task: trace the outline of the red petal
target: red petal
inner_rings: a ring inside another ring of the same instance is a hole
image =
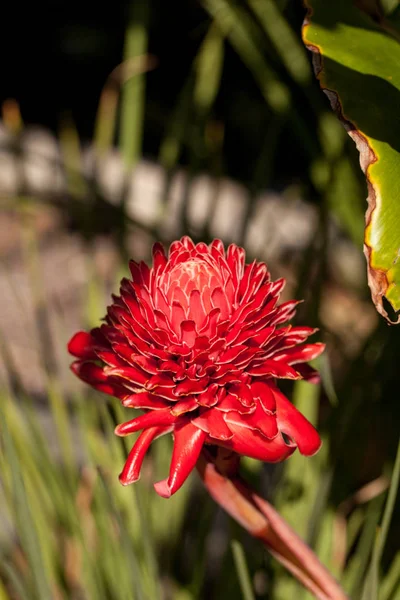
[[[261,286],[269,282],[269,275],[267,267],[264,263],[255,263],[250,280],[250,283],[247,289],[245,294],[241,297],[241,304],[247,304],[258,292]],[[262,295],[263,298],[266,298],[266,296],[271,294],[273,287],[277,282],[273,283],[270,283],[268,289],[264,289]]]
[[[230,315],[231,311],[227,297],[223,290],[219,287],[215,287],[212,291],[211,295],[211,299],[213,307],[220,309],[221,319],[223,320],[227,319]]]
[[[178,252],[178,253],[184,249],[183,245],[181,241],[182,240],[177,240],[172,243],[171,244],[169,250],[169,257],[171,260],[171,255],[176,252]]]
[[[218,401],[218,410],[225,412],[235,411],[241,414],[248,414],[255,411],[256,407],[255,403],[250,406],[246,406],[241,403],[237,397],[231,394],[227,394],[223,399]]]
[[[172,329],[179,338],[181,334],[181,324],[186,318],[186,314],[182,306],[178,302],[174,301],[172,305],[171,318],[170,320]]]
[[[174,428],[174,443],[170,471],[168,479],[160,481],[154,485],[156,492],[164,498],[168,498],[179,489],[195,466],[201,452],[206,436],[204,432],[190,423]]]
[[[272,414],[267,414],[263,409],[260,402],[256,402],[255,410],[249,414],[240,414],[239,412],[233,411],[226,414],[225,419],[229,426],[232,424],[253,430],[254,431],[258,431],[268,439],[272,439],[276,437],[278,433],[278,428],[276,416]]]
[[[96,359],[97,358],[96,354],[93,349],[94,340],[90,334],[84,331],[80,331],[75,334],[71,339],[68,344],[68,350],[70,354],[79,358],[86,360]]]
[[[290,329],[290,324],[289,326],[280,328],[275,330],[274,335],[268,340],[266,342],[262,349],[263,353],[266,357],[272,356],[274,352],[275,352],[281,347],[283,338]]]
[[[113,343],[112,346],[112,351],[116,354],[123,359],[124,363],[125,367],[127,362],[132,365],[132,357],[134,354],[132,347],[126,343],[123,344],[119,343]],[[108,364],[112,364],[111,363],[98,354],[101,359]]]
[[[318,384],[320,381],[320,376],[318,372],[307,364],[298,364],[297,366],[296,364],[296,369],[300,374],[303,379],[304,380],[310,382],[308,383]]]
[[[220,444],[235,451],[239,454],[267,462],[278,462],[284,460],[294,452],[297,446],[293,445],[287,445],[284,441],[281,435],[278,434],[274,439],[270,440],[256,431],[231,422],[229,426],[233,433],[233,438]]]
[[[253,263],[245,265],[243,276],[238,287],[236,300],[241,303],[243,297],[248,294],[251,278],[257,261],[253,261]]]
[[[152,251],[154,272],[158,275],[163,271],[167,263],[167,259],[164,248],[161,243],[158,242],[153,245]]]
[[[208,246],[203,242],[199,242],[199,243],[195,245],[196,253],[199,253],[200,255],[204,254],[208,254],[209,252]]]
[[[174,394],[174,388],[162,387],[161,386],[156,388],[156,392],[155,392],[158,397],[164,398],[175,403],[180,399]]]
[[[198,403],[194,397],[189,397],[182,400],[178,401],[173,407],[170,411],[172,415],[177,416],[190,412],[198,408]]]
[[[225,441],[231,439],[233,434],[224,419],[223,413],[216,408],[213,408],[206,410],[198,417],[192,419],[192,423],[204,431],[209,434],[209,436],[215,440],[221,440]]]
[[[218,384],[213,383],[208,387],[206,391],[203,392],[196,397],[197,404],[206,407],[211,407],[217,404],[218,400],[217,392],[219,387]]]
[[[148,376],[147,376],[138,369],[134,367],[105,367],[104,371],[107,376],[111,376],[120,377],[127,380],[132,383],[143,387],[148,380]]]
[[[191,349],[194,345],[196,340],[197,335],[195,322],[191,320],[185,320],[187,321],[182,321],[180,325],[182,342],[186,343]]]
[[[237,397],[239,401],[242,405],[246,407],[250,407],[254,405],[253,395],[249,386],[245,384],[234,384],[229,387],[229,393]]]
[[[122,437],[143,429],[147,429],[147,428],[171,425],[177,421],[177,417],[173,415],[169,409],[165,409],[163,410],[150,411],[125,423],[118,425],[115,429],[115,434]]]
[[[236,287],[243,276],[245,263],[245,252],[243,248],[239,247],[232,243],[227,249],[226,260],[232,274],[235,287]]]
[[[205,335],[211,340],[214,338],[217,330],[217,326],[220,316],[220,312],[219,308],[212,308],[210,303],[210,307],[205,306],[205,308],[208,312],[206,321],[204,325],[200,331],[199,330],[199,335]],[[204,302],[204,290],[202,290],[202,297]]]
[[[171,337],[165,330],[158,328],[157,328],[152,331],[152,335],[155,342],[159,344],[161,347],[165,348],[166,345],[170,343],[171,339]]]
[[[220,256],[224,256],[224,246],[221,240],[219,239],[214,239],[209,246],[210,251],[212,256],[216,259]]]
[[[276,309],[275,314],[271,320],[271,324],[275,325],[279,325],[291,320],[294,316],[296,312],[296,308],[300,301],[292,300],[282,304]]]
[[[258,332],[263,330],[267,326],[269,326],[275,313],[274,312],[275,307],[278,301],[278,297],[272,297],[267,303],[263,305],[259,312],[252,317],[253,324]]]
[[[109,313],[116,328],[123,333],[127,330],[131,329],[135,334],[138,337],[143,341],[150,344],[152,340],[152,331],[146,329],[145,322],[141,324],[126,310],[114,304],[109,309]]]
[[[191,291],[189,301],[189,311],[188,315],[191,320],[195,322],[197,328],[200,329],[204,324],[206,317],[206,313],[203,304],[201,300],[201,295],[199,290],[195,289]]]
[[[321,343],[316,343],[312,344],[306,344],[304,345],[286,349],[278,352],[274,355],[274,360],[281,360],[291,365],[301,362],[307,362],[316,358],[323,352],[325,348],[325,344]]]
[[[224,339],[217,339],[209,346],[208,351],[208,357],[211,361],[212,360],[216,359],[220,353],[220,351],[224,348],[226,344]]]
[[[286,280],[283,278],[281,278],[271,283],[271,287],[270,294],[273,296],[279,296],[281,292],[284,288],[286,284]]]
[[[274,393],[276,399],[277,409],[277,414],[278,426],[280,430],[294,440],[301,454],[308,456],[315,454],[321,446],[322,442],[317,431],[313,426],[294,406],[277,388]]]
[[[266,300],[269,294],[271,284],[265,283],[258,290],[248,301],[244,299],[241,303],[239,308],[237,309],[232,317],[232,323],[236,323],[238,321],[244,322],[245,321],[252,321],[255,314],[265,310],[269,303],[266,304]],[[254,289],[254,285],[252,289]]]
[[[297,371],[287,364],[272,360],[265,360],[262,365],[248,368],[246,371],[249,375],[254,376],[267,376],[280,378],[293,379],[301,379],[301,375]]]
[[[182,367],[176,362],[172,360],[167,360],[160,363],[159,369],[158,367],[159,372],[170,372],[176,374],[180,371]]]
[[[301,343],[305,341],[309,337],[318,331],[318,328],[304,327],[291,327],[285,337],[283,341],[284,346],[287,347],[293,346]]]
[[[160,288],[156,288],[154,296],[154,304],[157,309],[168,317],[171,313],[171,307],[164,293]]]
[[[171,405],[165,400],[148,392],[143,392],[136,394],[132,394],[123,399],[122,402],[123,406],[131,408],[146,409],[156,410],[168,408]]]
[[[253,348],[249,348],[238,356],[235,362],[235,367],[240,368],[238,369],[244,370],[252,363],[260,352],[260,349],[255,347]]]
[[[129,454],[123,469],[119,477],[119,479],[122,485],[127,485],[138,480],[140,476],[140,472],[144,457],[152,441],[157,437],[167,432],[167,429],[159,427],[153,427],[142,432],[136,441]]]
[[[256,382],[251,384],[251,392],[255,401],[260,401],[261,405],[265,412],[270,413],[274,413],[276,409],[276,403],[274,394],[272,389],[267,383],[261,382]]]
[[[132,260],[131,260],[129,264],[129,268],[131,272],[133,282],[147,286],[149,282],[150,278],[150,269],[143,261],[139,264]]]
[[[266,327],[252,337],[252,341],[258,345],[259,347],[263,347],[270,339],[274,333],[275,331],[275,327],[273,326],[269,326],[271,327]]]
[[[171,344],[164,349],[164,354],[170,353],[171,354],[186,358],[189,357],[192,353],[192,349],[190,348],[186,345],[182,344]]]
[[[151,377],[147,382],[145,386],[147,390],[151,390],[155,389],[159,387],[166,388],[175,388],[175,383],[172,378],[163,373],[160,374],[157,374]]]
[[[158,374],[159,370],[158,365],[156,360],[137,354],[132,354],[131,358],[132,362],[136,364],[143,369],[146,373],[154,375]]]
[[[139,353],[150,354],[152,353],[152,349],[148,342],[144,342],[143,340],[136,336],[134,334],[131,330],[127,330],[125,329],[123,333],[123,337],[118,337],[114,336],[116,339],[109,340],[117,343],[123,343],[127,340],[132,347],[135,353]]]
[[[243,329],[243,323],[239,322],[234,325],[235,326],[230,326],[229,331],[226,337],[226,341],[227,345],[240,344],[249,340],[254,335],[251,329]]]
[[[90,333],[96,345],[106,347],[109,345],[109,339],[106,335],[107,332],[111,339],[116,338],[112,341],[123,341],[123,336],[118,332],[112,328],[104,324],[100,327],[97,327],[91,330]]]
[[[101,367],[91,362],[74,361],[71,365],[71,369],[80,379],[94,388],[104,393],[115,396],[119,398],[127,396],[127,391],[121,386],[109,380],[109,379]]]
[[[189,297],[188,295],[182,286],[182,285],[181,281],[174,286],[173,291],[171,287],[168,294],[169,299],[173,297],[175,301],[179,303],[180,305],[186,309],[188,308],[189,302]]]
[[[187,395],[192,394],[196,394],[204,392],[206,387],[208,384],[209,378],[204,376],[201,380],[195,381],[188,379],[177,385],[173,393],[177,396]]]
[[[244,352],[248,350],[248,347],[244,345],[237,345],[229,348],[218,357],[218,363],[221,364],[231,363],[235,362],[238,357]]]
[[[120,368],[125,368],[127,365],[126,361],[120,357],[114,352],[109,350],[99,350],[96,357],[102,360],[106,365],[110,367]]]
[[[228,364],[223,364],[221,365],[217,364],[215,370],[215,372],[211,378],[219,380],[227,374],[232,374],[239,375],[238,369],[234,369],[232,365]],[[233,380],[239,378],[237,377],[232,377]],[[221,384],[220,380],[218,383]],[[240,381],[240,376],[239,379]]]
[[[132,294],[128,294],[124,293],[123,296],[123,300],[129,311],[131,315],[135,321],[145,327],[147,322],[150,319],[151,326],[154,327],[155,323],[154,315],[150,313],[146,318],[141,311],[140,306],[137,299]]]
[[[195,249],[196,247],[194,243],[190,237],[188,236],[183,236],[180,241],[182,245],[186,250],[190,251]]]

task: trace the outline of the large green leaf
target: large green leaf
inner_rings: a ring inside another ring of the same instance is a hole
[[[355,5],[349,0],[306,0],[308,12],[303,28],[303,41],[313,53],[314,69],[320,84],[349,134],[355,142],[360,153],[360,164],[366,176],[368,185],[368,208],[366,214],[366,222],[364,250],[368,265],[368,281],[376,308],[389,321],[397,324],[400,319],[400,194],[400,36],[387,18],[370,10],[371,1],[359,0]],[[373,13],[375,20],[368,15]]]

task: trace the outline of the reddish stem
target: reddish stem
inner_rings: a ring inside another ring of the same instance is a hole
[[[219,451],[215,459],[206,449],[202,453],[197,463],[197,468],[205,486],[215,501],[219,504],[241,525],[254,537],[261,540],[276,559],[280,562],[319,600],[347,600],[347,596],[333,577],[318,559],[311,549],[294,531],[271,505],[265,500],[258,496],[254,490],[237,474],[238,464],[238,458],[234,455]]]

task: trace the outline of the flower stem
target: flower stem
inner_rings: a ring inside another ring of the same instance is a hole
[[[203,451],[197,463],[198,472],[205,486],[215,501],[219,504],[241,525],[254,537],[262,541],[274,557],[282,564],[319,600],[346,600],[347,596],[333,577],[320,561],[311,549],[291,528],[273,507],[265,500],[258,496],[254,490],[237,474],[237,456],[232,454],[231,460],[226,455],[213,457],[207,450]]]

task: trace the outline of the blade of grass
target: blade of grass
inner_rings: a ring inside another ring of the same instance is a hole
[[[316,360],[318,370],[320,374],[321,378],[321,382],[324,390],[329,400],[332,407],[337,407],[339,403],[333,381],[333,376],[329,357],[327,351]]]
[[[391,482],[388,493],[387,499],[383,516],[381,528],[374,551],[375,556],[375,560],[379,563],[381,559],[384,547],[387,537],[391,520],[393,514],[400,481],[400,440],[399,442],[397,452],[392,474]]]
[[[143,579],[131,540],[127,534],[125,525],[121,517],[121,515],[116,505],[115,500],[102,474],[100,472],[100,479],[105,497],[109,505],[109,509],[114,516],[119,529],[121,547],[128,562],[131,568],[131,589],[135,591],[135,597],[139,600],[145,600],[151,597],[150,595],[146,595],[142,587]],[[153,600],[157,600],[156,596]]]
[[[283,488],[287,487],[287,493],[283,492],[278,495],[277,502],[281,512],[289,523],[295,527],[300,536],[306,537],[313,505],[315,501],[319,482],[317,465],[325,459],[326,449],[326,444],[319,454],[310,461],[299,454],[294,454],[285,465]],[[296,407],[311,423],[316,424],[318,416],[319,396],[319,387],[304,381],[297,381],[293,389],[293,402]]]
[[[369,504],[366,511],[365,520],[357,546],[354,555],[351,559],[344,575],[343,581],[345,589],[350,590],[350,597],[355,600],[361,596],[362,588],[366,571],[373,547],[376,530],[382,510],[384,498],[383,493],[373,499]]]
[[[196,75],[196,80],[194,90],[194,102],[200,115],[207,114],[212,106],[219,90],[224,58],[224,39],[219,29],[214,23],[210,28],[203,42],[195,61]]]
[[[67,476],[72,478],[73,466],[73,452],[71,440],[69,419],[67,405],[58,382],[58,368],[55,358],[55,351],[49,322],[41,268],[39,250],[35,233],[29,215],[27,215],[23,230],[25,261],[28,273],[35,312],[37,319],[37,330],[39,342],[39,347],[46,375],[46,385],[52,413],[58,436],[63,457],[67,470]]]
[[[96,150],[96,154],[98,158],[107,153],[113,146],[117,121],[118,108],[121,86],[127,81],[154,68],[155,64],[155,58],[147,56],[135,56],[135,57],[120,64],[112,71],[107,80],[101,93],[97,111],[95,124],[94,143]]]
[[[194,176],[203,166],[204,157],[210,154],[210,139],[209,118],[219,87],[222,71],[224,52],[224,41],[218,26],[213,24],[210,28],[202,44],[194,62],[195,80],[193,94],[193,106],[190,125],[187,135],[189,167],[184,187],[183,198],[177,219],[184,231],[190,230],[189,209],[192,186]]]
[[[302,85],[308,84],[311,80],[311,70],[309,61],[304,46],[296,36],[292,29],[273,0],[249,0],[249,4],[254,13],[274,46],[287,70],[295,81]]]
[[[323,533],[327,533],[331,523],[330,519],[325,520],[327,503],[331,480],[331,474],[327,467],[329,451],[328,440],[324,440],[323,446],[319,453],[312,459],[307,459],[299,454],[294,454],[285,465],[283,478],[275,501],[281,514],[312,547],[318,546],[319,552],[323,551],[325,560],[330,557],[331,546],[330,537],[321,540]],[[293,402],[297,409],[315,426],[318,421],[320,386],[303,381],[297,381],[293,389]],[[309,599],[311,596],[291,578],[283,576],[278,578],[275,588],[278,597],[287,598]]]
[[[122,89],[121,100],[120,145],[126,167],[129,169],[136,165],[140,157],[141,152],[144,118],[145,94],[145,78],[143,73],[137,73],[135,76],[124,82]],[[147,55],[147,23],[149,16],[149,5],[147,0],[141,2],[131,1],[129,9],[129,20],[126,31],[123,58],[124,62],[128,62],[137,57]]]
[[[13,507],[19,534],[21,538],[21,543],[24,550],[31,569],[35,590],[35,597],[41,600],[52,600],[51,586],[48,577],[44,562],[35,521],[32,514],[27,495],[20,462],[16,450],[8,425],[8,416],[3,404],[0,408],[1,420],[1,434],[4,446],[4,453],[13,475],[12,480],[12,493],[14,506]]]
[[[246,600],[255,600],[255,596],[253,590],[249,572],[243,547],[238,540],[232,540],[231,545],[235,566],[241,590],[243,599]]]
[[[1,570],[3,574],[9,581],[10,586],[17,595],[18,600],[32,600],[32,597],[29,591],[27,590],[20,573],[19,574],[13,565],[7,562],[2,561],[1,566]],[[0,591],[0,600],[10,600],[11,596],[7,595],[5,591]]]
[[[88,191],[88,186],[83,173],[83,165],[81,145],[78,133],[74,123],[71,117],[64,115],[63,119],[60,126],[59,137],[60,147],[62,154],[62,163],[66,178],[67,189],[69,193],[73,198],[83,202],[87,199]],[[79,219],[88,219],[83,208],[79,213]]]
[[[388,600],[393,597],[395,590],[399,591],[398,597],[400,594],[400,550],[393,560],[389,570],[385,577],[383,579],[380,586],[379,593],[379,600]]]
[[[227,38],[253,74],[266,101],[275,114],[286,113],[291,105],[290,92],[286,85],[279,79],[265,59],[260,48],[262,44],[248,13],[238,6],[226,0],[205,0],[203,3],[207,11],[212,15],[222,32]]]
[[[162,598],[162,592],[159,583],[160,579],[158,570],[158,566],[154,541],[149,522],[149,515],[151,506],[147,503],[147,514],[145,514],[145,498],[142,497],[143,491],[136,486],[132,486],[132,493],[134,494],[138,510],[144,554],[145,562],[147,568],[149,572],[149,580],[151,584],[150,591],[150,597],[155,598]],[[151,493],[154,493],[151,487]]]
[[[169,120],[164,138],[161,142],[158,157],[159,162],[169,171],[175,167],[179,159],[182,146],[184,142],[190,117],[191,111],[193,90],[195,79],[194,72],[191,72],[187,78],[183,87],[179,94],[174,110]]]
[[[378,596],[379,576],[379,572],[380,564],[394,508],[400,481],[400,440],[399,440],[396,457],[395,461],[390,485],[383,515],[381,527],[377,534],[375,543],[372,554],[370,569],[366,578],[362,598],[362,600],[377,600]]]
[[[159,578],[157,561],[153,538],[149,524],[149,518],[151,506],[143,496],[146,489],[135,486],[130,486],[129,490],[125,488],[122,490],[124,495],[132,494],[134,503],[130,506],[135,506],[136,510],[138,529],[137,533],[142,545],[146,568],[149,573],[149,595],[152,599],[161,597],[161,591],[159,587]],[[116,445],[120,444],[120,440],[116,439],[114,432],[115,424],[106,410],[102,410],[102,423],[106,431],[107,438]],[[126,443],[133,444],[128,439]],[[153,496],[151,496],[150,503],[153,501]],[[118,404],[119,410],[123,409]],[[152,495],[154,490],[151,490]]]

